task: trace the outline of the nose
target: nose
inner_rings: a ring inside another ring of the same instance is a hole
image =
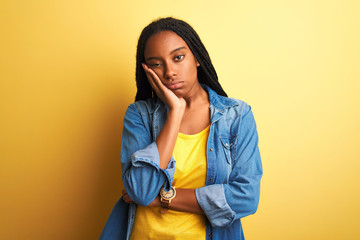
[[[165,64],[164,74],[164,78],[167,80],[171,80],[175,75],[176,77],[175,69],[174,71],[174,66],[170,63],[166,63],[168,64]]]

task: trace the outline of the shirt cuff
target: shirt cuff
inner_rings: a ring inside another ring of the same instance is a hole
[[[225,197],[223,185],[221,184],[214,184],[216,185],[211,185],[196,189],[195,190],[196,197],[199,204],[202,209],[206,215],[209,221],[213,227],[226,227],[231,225],[235,218],[235,213],[230,207],[227,202]]]
[[[137,151],[131,156],[132,165],[135,167],[143,167],[152,166],[158,171],[162,172],[165,176],[167,180],[164,185],[164,189],[167,191],[170,191],[175,171],[175,165],[176,161],[172,156],[171,158],[166,169],[164,169],[160,168],[160,159],[157,147],[156,142],[153,142],[145,148]]]

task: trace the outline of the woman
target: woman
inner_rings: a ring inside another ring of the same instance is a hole
[[[125,115],[122,141],[121,158],[124,188],[123,196],[114,208],[100,239],[244,239],[240,219],[257,211],[262,171],[256,127],[250,106],[239,100],[228,98],[219,83],[216,73],[206,49],[192,27],[183,21],[172,18],[164,18],[153,22],[143,30],[138,42],[136,72],[137,92],[135,102],[128,107]]]

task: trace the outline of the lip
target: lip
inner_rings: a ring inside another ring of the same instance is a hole
[[[183,82],[171,82],[173,83],[165,84],[166,87],[172,90],[178,89],[181,88],[182,84],[183,86]]]

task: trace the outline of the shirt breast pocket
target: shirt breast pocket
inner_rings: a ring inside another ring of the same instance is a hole
[[[235,160],[236,153],[237,135],[229,137],[220,137],[220,139],[225,156],[228,163],[231,166],[235,163],[236,159]]]

